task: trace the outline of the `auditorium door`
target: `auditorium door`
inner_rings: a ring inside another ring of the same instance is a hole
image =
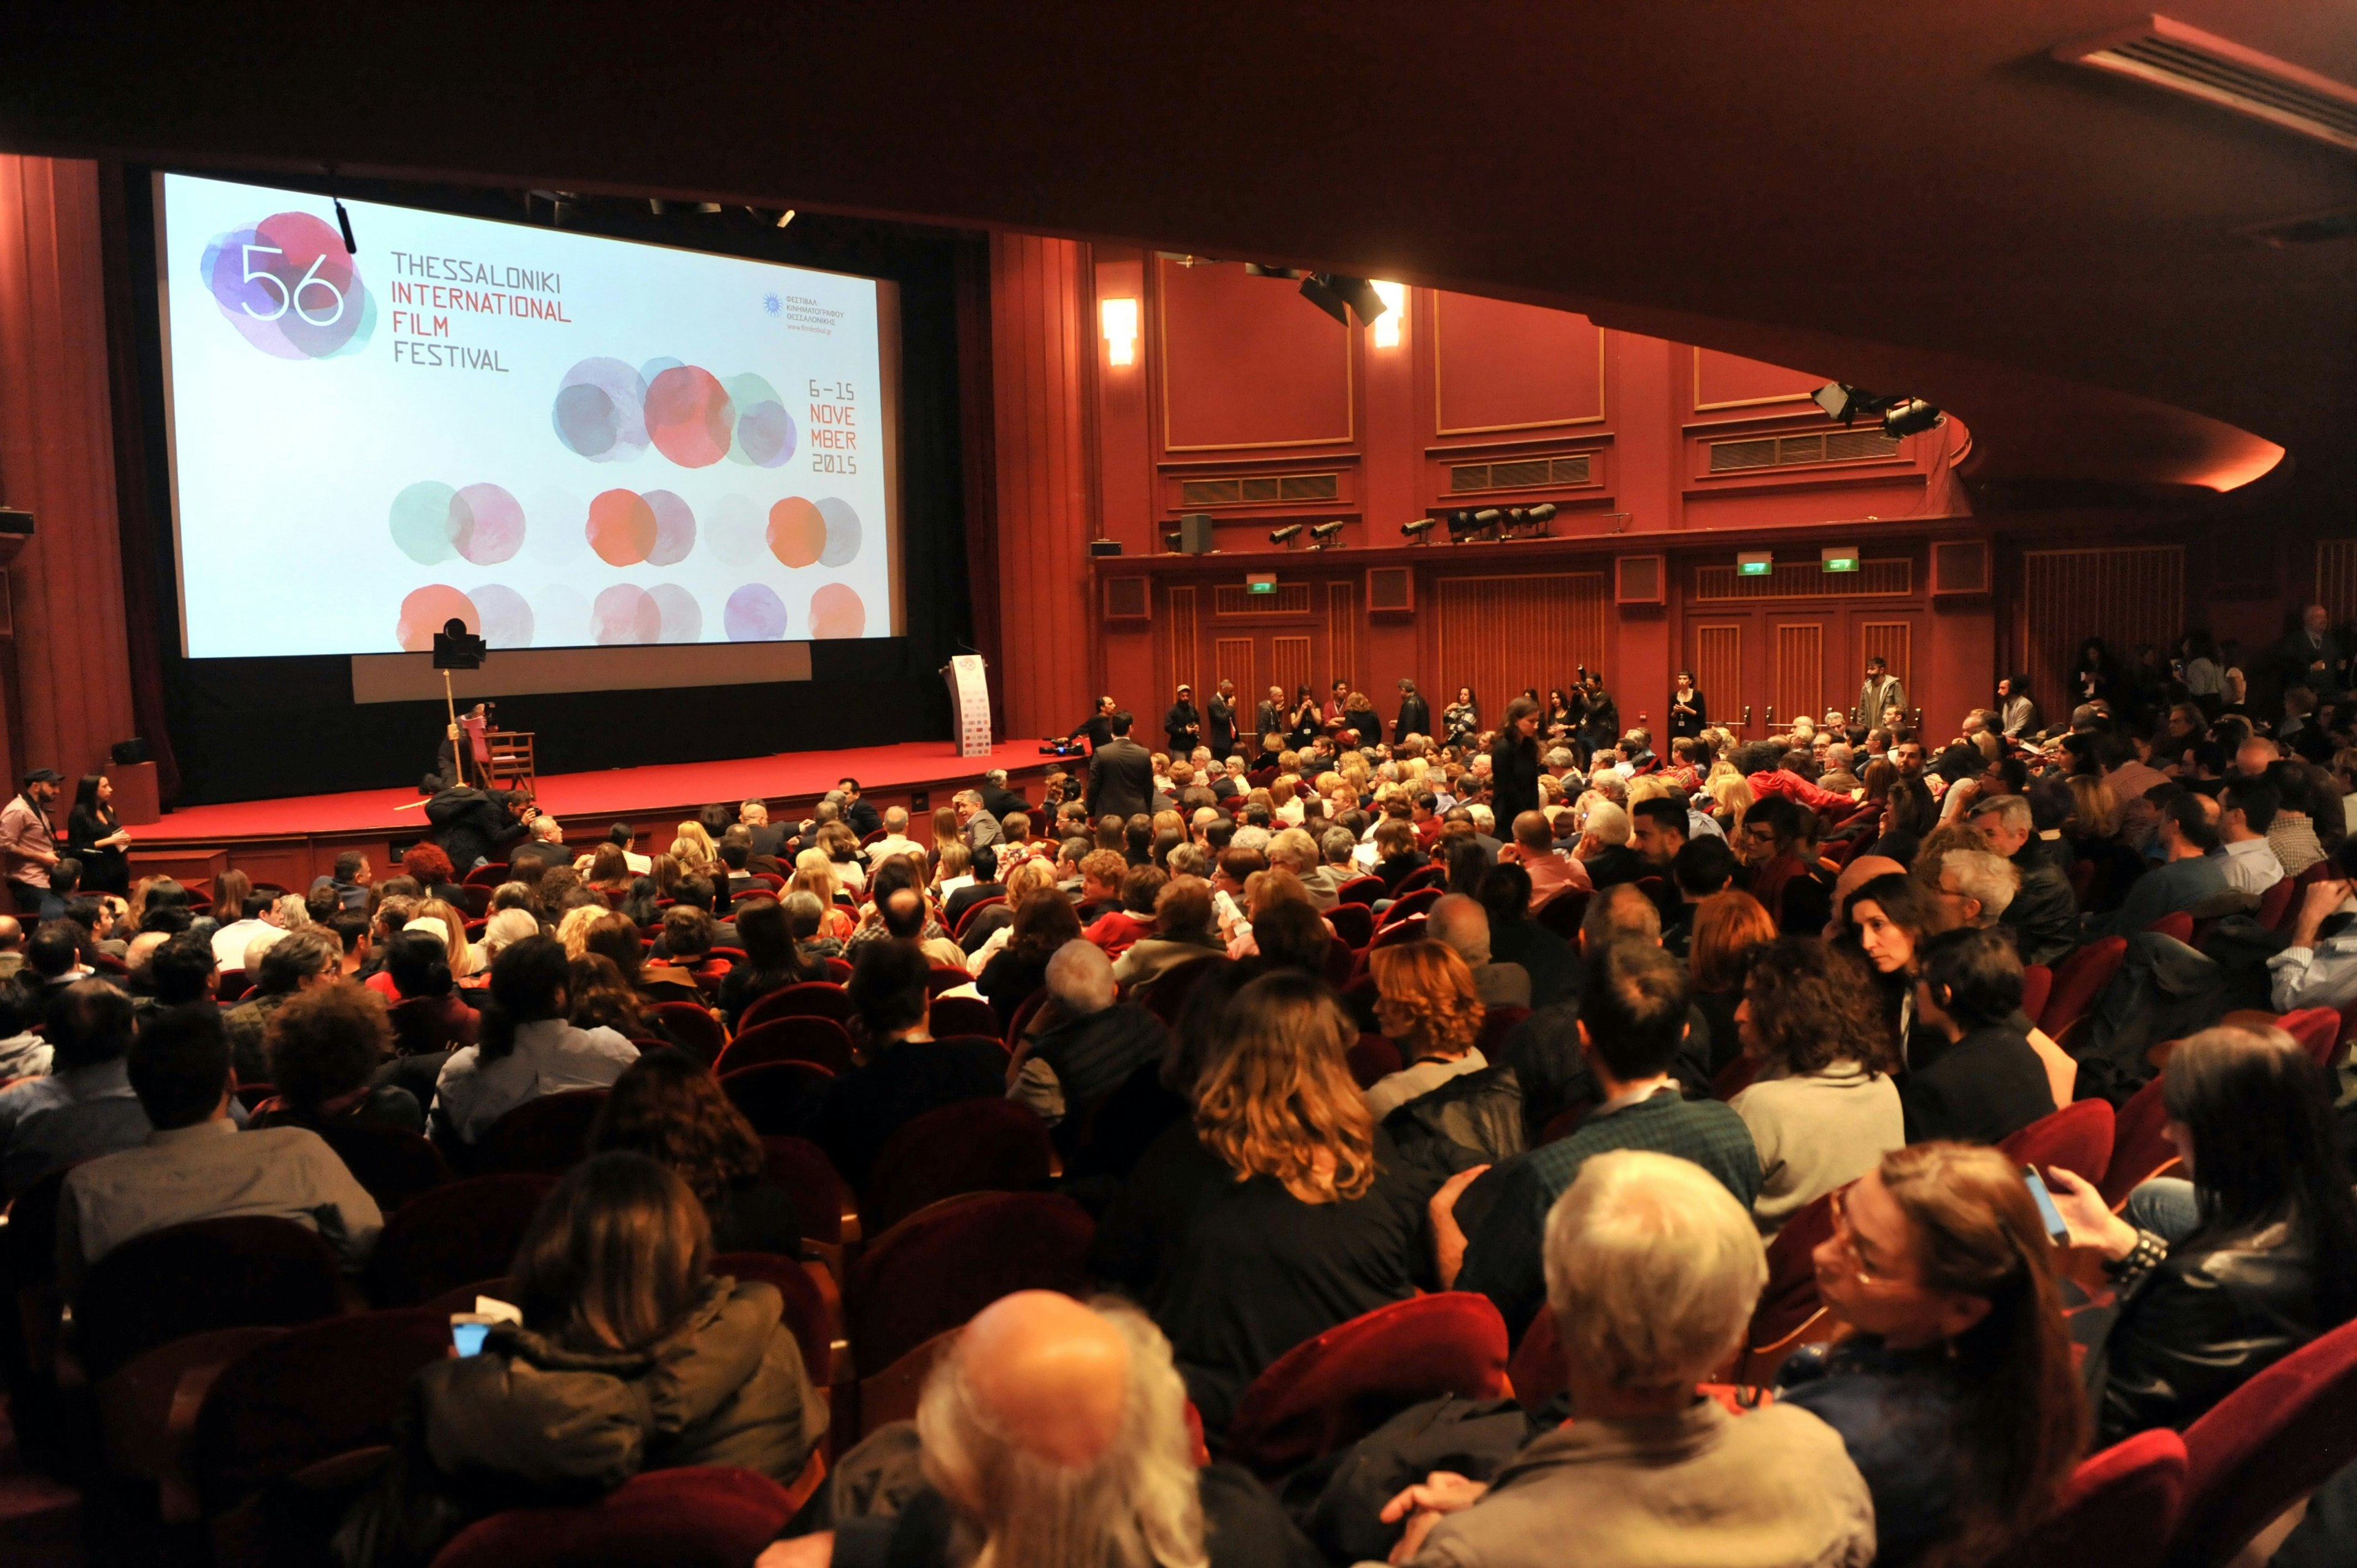
[[[1758,740],[1786,728],[1803,714],[1821,721],[1829,709],[1847,715],[1857,702],[1867,657],[1879,652],[1914,699],[1915,614],[1904,608],[1846,606],[1830,608],[1764,607],[1719,611],[1715,607],[1692,611],[1686,624],[1687,657],[1713,724],[1726,727],[1740,740]]]

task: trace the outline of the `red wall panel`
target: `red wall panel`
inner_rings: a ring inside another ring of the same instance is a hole
[[[1603,333],[1584,316],[1500,300],[1439,291],[1433,295],[1430,359],[1435,368],[1435,432],[1442,436],[1601,423],[1606,413]]]
[[[1174,452],[1349,445],[1358,438],[1351,338],[1356,335],[1299,296],[1295,285],[1283,279],[1249,276],[1238,264],[1207,263],[1189,267],[1157,259],[1154,339],[1158,347],[1164,449]]]
[[[1144,340],[1146,282],[1143,252],[1096,247],[1093,272],[1095,300],[1127,299],[1140,302],[1140,341],[1135,345],[1133,363],[1124,366],[1112,365],[1100,322],[1092,316],[1090,349],[1097,363],[1099,483],[1102,499],[1101,536],[1119,541],[1129,553],[1151,553],[1157,546],[1155,536],[1157,510],[1147,379],[1150,357]]]
[[[1826,378],[1709,349],[1689,347],[1681,355],[1691,362],[1690,412],[1700,413],[1734,409],[1755,409],[1804,402],[1815,388],[1824,384]]]

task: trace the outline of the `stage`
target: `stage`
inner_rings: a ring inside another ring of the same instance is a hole
[[[775,822],[798,821],[845,776],[855,778],[878,813],[894,805],[910,808],[910,837],[930,843],[931,811],[993,768],[1006,768],[1013,789],[1037,801],[1039,780],[1053,767],[1085,768],[1086,759],[1042,757],[1038,739],[1002,741],[985,757],[961,758],[947,740],[540,777],[534,792],[542,809],[562,822],[567,843],[588,849],[619,820],[638,831],[640,851],[657,854],[669,843],[676,825],[707,804],[765,800]],[[414,787],[193,807],[168,812],[156,823],[131,828],[134,875],[165,874],[200,884],[233,866],[255,879],[298,889],[331,869],[337,854],[352,848],[369,854],[381,877],[397,853],[422,836],[426,827]]]

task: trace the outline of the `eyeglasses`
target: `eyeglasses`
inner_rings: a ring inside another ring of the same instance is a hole
[[[1830,1197],[1834,1231],[1831,1240],[1855,1268],[1857,1283],[1866,1286],[1900,1283],[1900,1276],[1867,1261],[1857,1245],[1857,1236],[1846,1211],[1846,1188],[1838,1188]]]

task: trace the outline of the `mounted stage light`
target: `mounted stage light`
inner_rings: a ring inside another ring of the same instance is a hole
[[[1529,508],[1525,515],[1526,521],[1536,528],[1540,533],[1547,533],[1552,521],[1558,514],[1558,506],[1552,502],[1544,502]]]
[[[1428,542],[1428,535],[1436,526],[1438,520],[1428,516],[1411,520],[1401,524],[1400,532],[1412,541],[1419,542]]]
[[[1944,422],[1944,415],[1940,409],[1921,398],[1910,397],[1900,401],[1883,414],[1882,426],[1885,433],[1895,439],[1919,434],[1935,427]]]
[[[1342,542],[1338,537],[1346,526],[1346,520],[1338,519],[1312,526],[1308,532],[1315,548],[1329,548],[1339,547]]]
[[[1445,521],[1453,541],[1459,541],[1468,536],[1478,533],[1485,525],[1475,521],[1476,515],[1472,510],[1460,509],[1446,513]]]
[[[1479,510],[1473,515],[1473,523],[1476,532],[1484,532],[1500,530],[1504,521],[1504,511],[1495,507]]]
[[[775,227],[781,230],[787,228],[793,220],[797,215],[797,209],[788,209],[781,212],[776,222]]]
[[[1406,305],[1406,286],[1397,283],[1372,281],[1370,285],[1385,309],[1372,321],[1372,346],[1377,349],[1396,349],[1402,341],[1401,327]]]
[[[1289,546],[1303,533],[1306,525],[1298,522],[1272,530],[1268,537],[1271,543]]]
[[[1183,553],[1183,532],[1179,530],[1170,530],[1164,533],[1167,550],[1173,553]]]
[[[1852,424],[1862,410],[1860,404],[1867,395],[1848,384],[1835,381],[1827,383],[1811,394],[1813,400],[1827,416],[1846,425]]]
[[[1347,299],[1330,285],[1325,274],[1313,274],[1302,277],[1299,285],[1300,294],[1347,328],[1351,325]]]
[[[1286,268],[1251,263],[1245,263],[1243,267],[1247,276],[1273,277],[1288,280],[1303,279],[1307,274],[1299,269]]]

